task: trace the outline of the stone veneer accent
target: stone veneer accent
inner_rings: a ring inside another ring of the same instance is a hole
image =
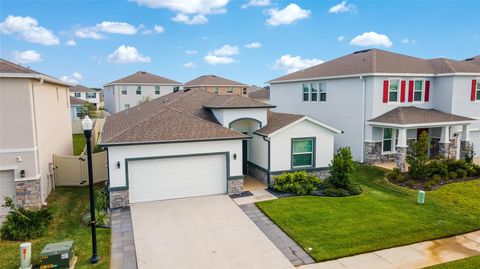
[[[38,180],[33,180],[15,181],[15,201],[17,206],[22,207],[28,209],[35,209],[41,207],[40,188],[40,179],[36,179]]]
[[[126,190],[110,190],[109,194],[110,204],[110,208],[112,209],[117,208],[121,208],[129,205],[129,193],[128,189]]]
[[[386,154],[382,154],[382,142],[364,142],[364,162],[368,164],[378,163],[393,162],[396,160],[396,153]]]
[[[407,170],[406,156],[407,154],[407,147],[397,147],[396,159],[396,163],[397,167],[402,172],[406,172]]]
[[[460,141],[460,159],[465,159],[465,156],[467,152],[467,145],[472,144],[472,142],[468,141]]]
[[[241,194],[243,189],[243,176],[240,178],[228,179],[227,182],[227,191],[228,195]]]
[[[450,143],[440,143],[440,139],[436,138],[432,138],[431,143],[431,150],[430,148],[431,157],[435,158],[439,158],[456,159],[457,155],[457,139],[450,139]]]

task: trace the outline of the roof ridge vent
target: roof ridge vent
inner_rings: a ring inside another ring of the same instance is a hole
[[[148,72],[144,71],[139,71],[138,73],[142,74],[146,74]]]
[[[364,53],[371,51],[373,49],[366,49],[364,50],[354,51],[353,54],[357,54]]]

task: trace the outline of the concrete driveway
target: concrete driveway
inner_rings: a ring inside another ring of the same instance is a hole
[[[149,268],[224,268],[268,269],[295,268],[288,260],[227,195],[216,195],[200,197],[136,204],[131,205],[131,211],[138,269]]]

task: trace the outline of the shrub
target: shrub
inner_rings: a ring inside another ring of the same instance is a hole
[[[338,151],[334,156],[331,165],[330,163],[331,172],[331,176],[325,181],[324,188],[326,190],[332,188],[338,189],[342,189],[346,191],[351,195],[360,194],[362,191],[360,186],[354,182],[353,177],[355,166],[352,157],[351,153],[350,148],[346,147],[341,147]],[[327,191],[327,193],[335,194],[335,191]],[[344,191],[337,191],[340,192]]]
[[[391,172],[387,174],[387,178],[391,181],[394,181],[402,183],[405,181],[405,177],[403,176],[398,168],[394,168]]]
[[[470,167],[467,171],[467,175],[471,177],[473,177],[477,175],[477,171],[474,167]]]
[[[416,186],[417,182],[413,180],[409,179],[411,180],[407,180],[405,184],[407,184],[405,185],[412,188]]]
[[[458,174],[456,172],[453,171],[449,172],[449,173],[448,177],[453,180],[457,179],[458,178]]]
[[[95,192],[95,209],[99,211],[107,211],[109,207],[109,204],[108,195],[105,189],[96,189]]]
[[[310,195],[314,193],[318,189],[318,185],[321,183],[320,179],[316,176],[308,173],[304,171],[299,171],[290,173],[287,172],[273,178],[275,179],[274,183],[274,190],[281,192],[303,195]]]
[[[409,165],[409,169],[408,173],[411,178],[416,179],[424,179],[428,177],[429,172],[427,166],[429,160],[428,151],[430,144],[431,139],[427,132],[423,131],[418,140],[411,143],[406,157],[406,161]]]
[[[343,197],[352,195],[350,193],[350,192],[344,189],[337,188],[333,187],[329,187],[324,190],[323,193],[325,196],[338,197]]]
[[[458,169],[456,172],[459,178],[465,178],[467,175],[467,171],[463,169]]]
[[[448,166],[446,161],[444,160],[431,160],[428,164],[428,170],[429,176],[438,175],[442,177],[447,177],[448,175]]]
[[[474,163],[473,162],[474,157],[476,154],[474,150],[474,146],[473,143],[467,143],[465,150],[466,150],[465,155],[464,157],[466,162],[470,163]]]
[[[432,180],[428,180],[424,185],[424,189],[427,190],[432,190],[435,185],[438,185]]]
[[[44,236],[47,233],[49,224],[52,219],[52,213],[47,209],[33,210],[29,210],[22,208],[16,208],[11,198],[7,197],[2,207],[9,208],[10,210],[5,220],[0,229],[0,237],[4,240],[24,241]]]
[[[96,209],[95,211],[96,227],[109,227],[109,220],[110,222],[109,213],[106,211],[102,210],[100,211]],[[90,226],[91,222],[90,212],[85,212],[82,218],[84,225],[89,226]]]
[[[440,175],[433,175],[433,176],[430,181],[436,185],[437,185],[441,182],[442,178]]]
[[[447,163],[448,171],[451,172],[455,172],[459,169],[462,169],[467,170],[470,166],[471,168],[471,164],[470,164],[464,160],[448,160]]]

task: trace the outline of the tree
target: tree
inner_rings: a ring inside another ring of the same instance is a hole
[[[334,156],[332,162],[330,166],[331,170],[331,175],[328,180],[331,185],[338,189],[343,189],[349,191],[353,189],[356,185],[353,180],[355,168],[355,165],[353,161],[351,152],[350,148],[346,147],[341,147],[338,151]]]
[[[428,151],[430,144],[431,138],[425,130],[421,134],[418,140],[413,142],[409,147],[406,158],[406,162],[409,164],[409,169],[408,173],[411,178],[418,179],[425,179],[428,175],[428,170],[427,164],[430,159],[428,155]]]
[[[469,142],[465,142],[467,143],[465,150],[465,157],[464,155],[465,161],[467,161],[469,163],[473,163],[473,160],[476,154],[475,152],[473,143]]]
[[[152,100],[152,97],[150,96],[146,96],[142,97],[142,99],[138,101],[138,104],[140,104],[148,102]]]
[[[88,114],[88,116],[93,119],[96,118],[96,110],[97,110],[94,104],[90,103],[88,103],[82,106],[82,113],[81,118],[83,118],[84,117],[87,112]]]

